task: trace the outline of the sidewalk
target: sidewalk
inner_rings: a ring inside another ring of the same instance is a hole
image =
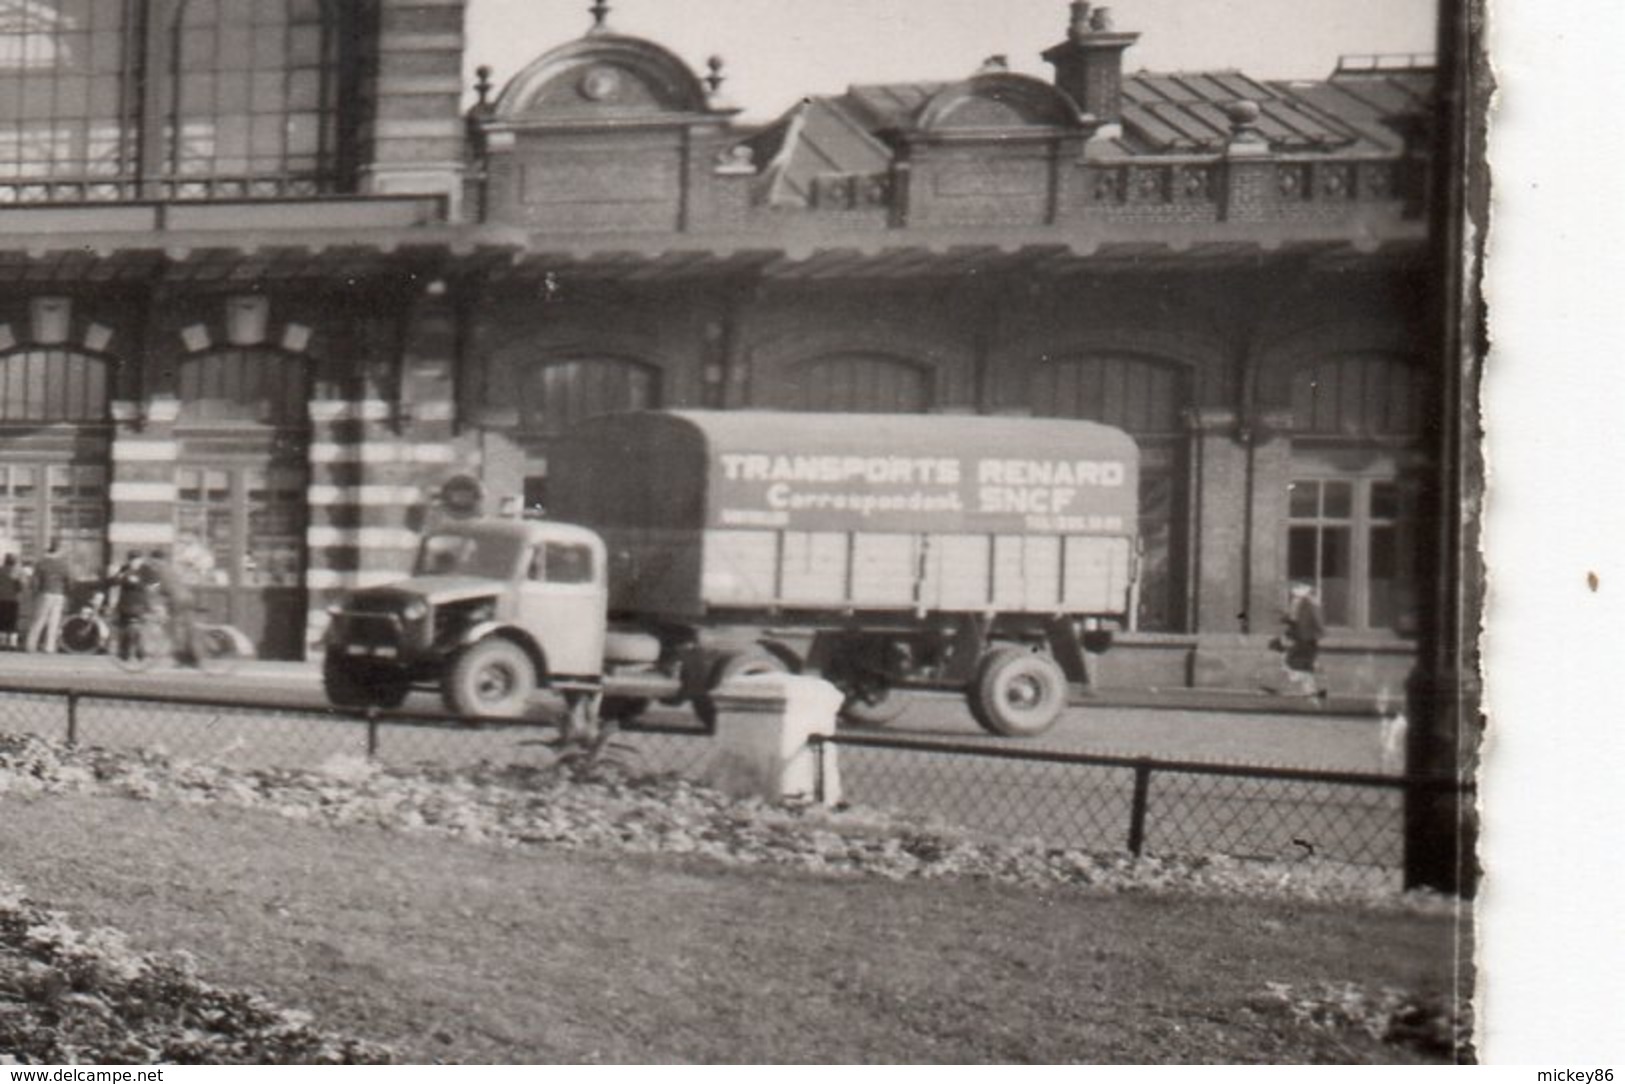
[[[320,684],[320,665],[316,662],[294,662],[251,659],[242,661],[227,675],[206,675],[195,669],[177,667],[169,663],[156,665],[150,670],[137,673],[124,672],[109,655],[48,654],[0,651],[0,684],[10,677],[25,678],[35,682],[58,677],[66,684],[79,677],[104,678],[161,678],[167,675],[181,674],[201,676],[218,676],[227,681],[245,677],[269,681]]]
[[[1394,715],[1404,707],[1402,699],[1359,695],[1330,695],[1323,701],[1296,695],[1276,695],[1260,689],[1241,689],[1206,687],[1153,687],[1149,688],[1092,688],[1070,699],[1072,705],[1086,708],[1091,705],[1107,707],[1158,709],[1173,711],[1208,711],[1258,714],[1365,716],[1380,717]]]
[[[1072,697],[1072,706],[1085,709],[1091,706],[1177,711],[1230,712],[1253,714],[1364,716],[1378,717],[1395,713],[1404,705],[1396,699],[1385,703],[1372,696],[1333,695],[1323,702],[1292,695],[1276,695],[1257,689],[1154,687],[1150,688],[1093,688]],[[141,674],[130,674],[120,670],[108,655],[52,655],[0,651],[0,685],[13,677],[35,685],[56,682],[71,686],[77,679],[108,680],[157,680],[178,676],[257,684],[320,688],[320,664],[316,661],[246,660],[228,675],[204,675],[194,670],[162,666]]]

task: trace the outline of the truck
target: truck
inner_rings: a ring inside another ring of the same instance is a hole
[[[1085,421],[977,416],[848,415],[755,411],[668,410],[602,415],[580,423],[549,459],[546,519],[469,521],[442,526],[424,538],[414,574],[400,583],[350,593],[333,609],[323,666],[328,695],[337,705],[398,705],[414,686],[436,686],[450,709],[464,715],[515,716],[539,686],[625,719],[657,700],[692,704],[703,720],[714,714],[710,692],[734,677],[774,670],[818,674],[842,689],[847,720],[882,726],[903,711],[910,689],[961,692],[976,722],[995,735],[1030,736],[1047,730],[1131,613],[1135,598],[1138,452],[1132,438],[1116,428]]]

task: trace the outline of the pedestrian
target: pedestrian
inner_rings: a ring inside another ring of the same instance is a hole
[[[196,598],[184,575],[166,560],[163,550],[155,549],[148,553],[146,566],[168,610],[170,634],[176,661],[183,665],[195,665],[197,658],[194,641]]]
[[[19,601],[18,627],[19,631],[19,651],[25,648],[23,631],[30,627],[36,606],[35,584],[35,564],[25,558],[20,562],[19,571],[21,586]]]
[[[61,553],[61,544],[53,539],[36,567],[34,575],[34,611],[29,630],[27,649],[32,652],[55,653],[70,579],[70,570]]]
[[[151,612],[156,580],[147,567],[142,553],[132,550],[127,554],[125,562],[113,573],[108,586],[108,605],[113,614],[116,633],[115,652],[120,659],[129,659],[140,652],[139,628]]]
[[[23,586],[19,563],[15,553],[8,553],[0,563],[0,649],[10,650],[18,647],[20,606]]]
[[[1288,610],[1283,617],[1283,661],[1290,690],[1306,696],[1325,699],[1327,692],[1318,683],[1315,672],[1320,643],[1326,633],[1320,609],[1312,584],[1297,580],[1290,585]]]

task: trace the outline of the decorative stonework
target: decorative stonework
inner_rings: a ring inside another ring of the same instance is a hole
[[[1326,198],[1335,200],[1344,199],[1352,199],[1355,195],[1353,173],[1352,167],[1344,164],[1325,164],[1317,168],[1319,194]]]
[[[581,77],[577,84],[578,91],[582,97],[590,101],[603,103],[614,102],[622,95],[624,80],[620,72],[613,67],[605,65],[600,65],[588,69]]]
[[[1309,198],[1309,167],[1295,163],[1279,164],[1276,172],[1277,192],[1282,199],[1293,200]]]
[[[202,324],[193,324],[180,329],[180,337],[186,350],[193,353],[201,352],[208,349],[212,344],[212,337],[207,327]]]
[[[34,297],[30,301],[31,341],[40,345],[61,345],[69,340],[73,309],[72,302],[68,297]]]
[[[1093,171],[1094,182],[1093,187],[1093,198],[1097,203],[1121,203],[1125,199],[1127,187],[1127,171],[1120,169],[1098,169]]]
[[[811,206],[818,210],[851,210],[866,207],[886,206],[890,202],[891,194],[890,178],[886,175],[832,174],[816,178],[813,185]]]
[[[1204,166],[1186,166],[1179,169],[1177,175],[1177,189],[1181,196],[1188,199],[1207,200],[1212,196],[1212,168]]]

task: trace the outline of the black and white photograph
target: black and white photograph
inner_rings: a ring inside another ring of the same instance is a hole
[[[0,0],[0,1064],[1260,1064],[1455,1065],[1497,1060],[1482,1026],[1483,763],[1486,462],[1482,413],[1491,76],[1485,8],[1463,0]],[[1599,564],[1566,586],[1619,590]]]

